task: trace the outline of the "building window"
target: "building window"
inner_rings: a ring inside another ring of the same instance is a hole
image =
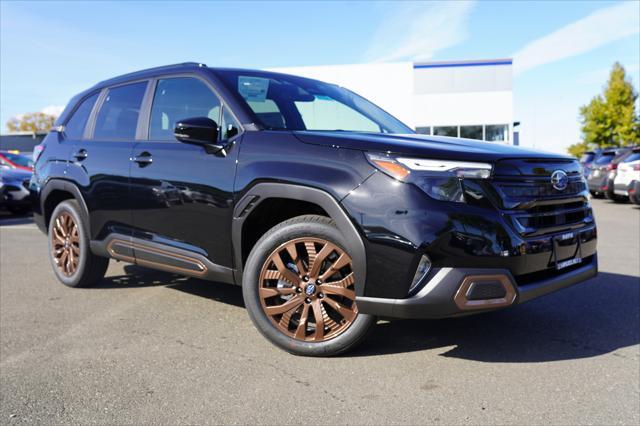
[[[486,131],[485,139],[487,141],[509,141],[509,127],[506,123],[502,125],[485,125],[485,133]]]
[[[463,138],[482,140],[483,138],[483,125],[473,125],[471,126],[460,126],[460,137]]]
[[[431,127],[427,126],[422,126],[424,127],[416,127],[416,133],[426,135],[431,135]]]
[[[458,137],[458,127],[456,126],[436,126],[438,127],[434,127],[434,135],[444,136],[457,137]]]

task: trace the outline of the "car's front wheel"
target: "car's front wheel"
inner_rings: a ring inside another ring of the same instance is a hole
[[[59,280],[64,284],[71,287],[86,287],[94,285],[104,277],[110,259],[94,255],[89,248],[89,237],[86,223],[82,219],[79,204],[74,200],[65,200],[56,207],[51,216],[48,229],[50,259],[54,272]]]
[[[268,231],[254,246],[246,262],[243,279],[243,295],[250,317],[260,332],[270,341],[281,348],[294,354],[309,356],[331,356],[349,350],[361,342],[375,321],[375,317],[359,313],[356,302],[353,260],[346,250],[344,238],[331,219],[322,216],[306,215],[287,220]]]

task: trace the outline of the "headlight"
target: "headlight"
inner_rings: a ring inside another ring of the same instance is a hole
[[[457,202],[465,202],[465,193],[469,192],[463,183],[464,179],[488,179],[491,175],[493,165],[486,163],[470,162],[430,159],[409,158],[367,153],[367,158],[377,169],[398,180],[416,185],[426,192],[429,196],[438,200]],[[478,194],[475,188],[469,195],[477,199]]]
[[[490,177],[492,168],[491,164],[470,162],[463,162],[443,160],[432,160],[404,158],[399,158],[396,160],[413,170],[425,172],[429,174],[436,174],[441,175],[446,174],[463,178],[476,178],[485,179]]]

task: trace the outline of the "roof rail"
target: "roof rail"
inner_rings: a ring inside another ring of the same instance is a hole
[[[195,62],[181,62],[183,63],[178,63],[153,67],[132,72],[116,76],[102,81],[96,84],[96,86],[101,85],[110,81],[135,75],[152,71],[155,71],[172,68],[184,66],[207,67],[207,65],[203,63]]]

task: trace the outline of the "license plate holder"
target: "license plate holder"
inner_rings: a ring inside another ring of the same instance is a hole
[[[553,260],[556,270],[560,270],[582,262],[582,258],[580,237],[579,233],[568,232],[563,234],[553,237]]]

